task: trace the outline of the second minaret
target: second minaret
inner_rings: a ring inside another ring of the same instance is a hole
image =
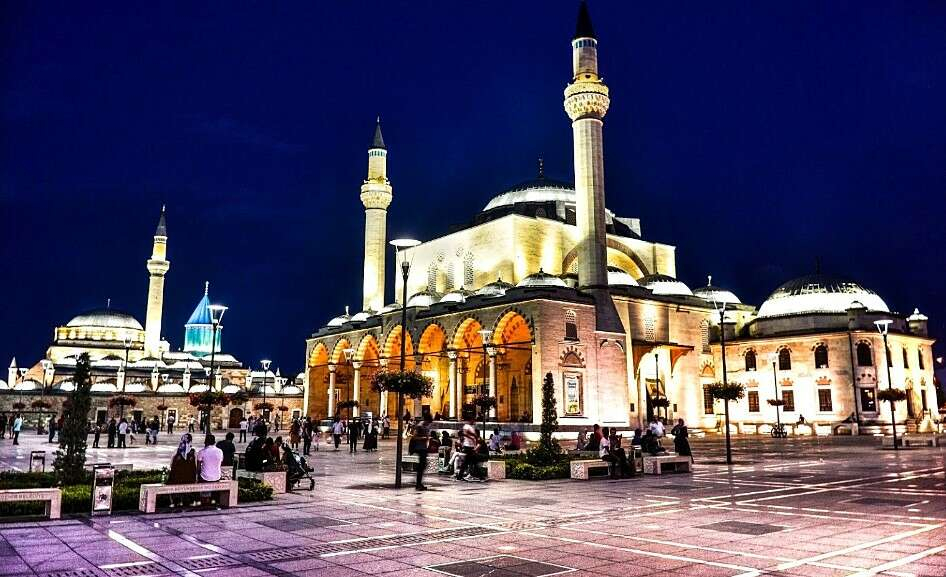
[[[379,311],[384,305],[386,230],[386,214],[393,197],[392,188],[386,174],[386,161],[387,151],[382,136],[379,117],[376,127],[372,143],[368,151],[368,175],[361,187],[360,197],[365,209],[363,304],[363,310]]]

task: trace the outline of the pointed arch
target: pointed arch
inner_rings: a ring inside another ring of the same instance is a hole
[[[414,352],[414,348],[411,336],[409,331],[405,333],[401,324],[392,327],[384,339],[384,343],[381,349],[381,357],[389,359],[397,359],[400,355],[400,344],[402,335],[405,335],[405,353],[408,358],[407,363],[412,364],[412,357]]]
[[[532,341],[534,337],[534,329],[531,318],[527,317],[523,311],[517,307],[511,307],[502,313],[494,325],[491,339],[494,344],[503,344],[513,342],[522,342],[525,340]]]
[[[329,353],[327,346],[323,343],[319,341],[312,349],[309,356],[309,360],[308,364],[310,367],[323,365],[327,364]]]
[[[447,334],[443,326],[438,322],[433,322],[424,328],[418,340],[418,352],[422,354],[437,353],[446,350]]]
[[[334,364],[338,364],[345,361],[344,351],[349,348],[353,348],[352,343],[346,338],[341,338],[336,343],[329,358],[329,363]]]
[[[368,359],[378,359],[380,348],[376,336],[370,333],[364,336],[359,343],[354,356],[354,359],[358,361],[364,361]]]
[[[640,257],[629,247],[608,236],[606,243],[607,247],[607,264],[611,266],[615,266],[622,269],[636,279],[643,277],[651,272]],[[577,262],[578,252],[579,247],[576,245],[563,257],[561,271],[569,271],[574,267]]]
[[[484,328],[484,324],[477,318],[472,316],[466,318],[458,324],[450,341],[451,348],[460,350],[469,349],[475,347],[482,347],[482,337],[478,332]]]

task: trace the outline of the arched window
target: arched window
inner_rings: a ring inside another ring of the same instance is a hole
[[[904,369],[909,368],[908,352],[905,346],[902,349],[903,367]]]
[[[918,352],[918,368],[922,370],[926,369],[925,368],[925,366],[924,359],[922,350],[923,349],[918,347],[917,354]]]
[[[865,367],[873,366],[872,356],[872,352],[870,344],[862,341],[856,345],[856,357],[858,366]]]
[[[786,347],[779,350],[778,357],[778,369],[784,371],[791,370],[791,354],[790,350]]]
[[[745,361],[745,371],[754,371],[757,369],[756,354],[754,350],[751,349],[746,352],[744,357]]]
[[[815,367],[819,369],[828,368],[828,349],[826,345],[820,342],[815,348],[814,353]]]
[[[565,319],[565,340],[578,340],[577,321],[577,316],[575,310],[566,310],[564,315]]]

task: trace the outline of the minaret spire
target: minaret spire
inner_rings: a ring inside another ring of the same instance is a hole
[[[379,311],[384,305],[386,238],[386,214],[393,197],[392,187],[387,177],[387,150],[381,131],[380,116],[378,116],[371,145],[368,150],[368,172],[366,180],[362,183],[360,198],[365,208],[365,244],[363,278],[363,310]]]
[[[163,204],[155,231],[151,258],[147,262],[147,267],[149,274],[149,285],[145,329],[145,355],[160,358],[162,354],[161,347],[161,325],[163,313],[163,299],[164,277],[169,269],[170,264],[166,257],[167,232],[166,217],[166,208]]]
[[[579,230],[577,256],[579,287],[595,294],[598,331],[623,332],[623,326],[608,292],[603,144],[603,120],[610,106],[609,89],[598,75],[597,42],[586,3],[582,2],[579,8],[575,36],[572,41],[573,63],[573,78],[564,91],[564,107],[572,122],[576,200],[576,224]]]

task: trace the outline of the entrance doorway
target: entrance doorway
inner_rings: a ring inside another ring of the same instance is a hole
[[[229,412],[227,428],[239,428],[240,422],[242,420],[244,413],[241,408],[232,408]]]

